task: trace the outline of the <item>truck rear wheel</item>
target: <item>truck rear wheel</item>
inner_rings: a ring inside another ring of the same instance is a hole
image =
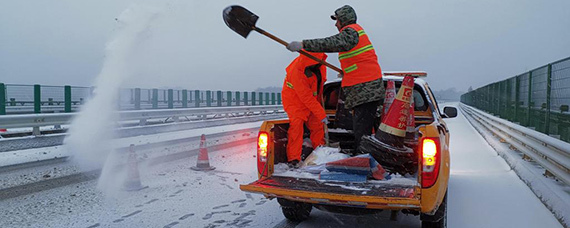
[[[283,213],[286,218],[292,221],[303,221],[309,218],[312,209],[312,205],[307,203],[297,202],[287,200],[279,198],[278,201],[281,206],[282,210]]]
[[[422,221],[422,228],[446,228],[447,226],[447,192],[441,204],[438,209],[434,215],[428,215],[422,214],[420,218]]]

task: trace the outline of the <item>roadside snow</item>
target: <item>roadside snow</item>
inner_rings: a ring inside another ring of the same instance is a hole
[[[458,117],[446,120],[450,133],[451,171],[448,194],[448,227],[527,227],[531,228],[540,227],[563,227],[553,215],[521,180],[505,161],[468,122],[461,112],[458,112]]]
[[[194,171],[189,168],[196,165],[196,156],[150,167],[148,171],[141,173],[142,184],[150,187],[136,192],[123,192],[115,198],[105,199],[101,193],[96,190],[96,181],[84,182],[2,201],[0,212],[0,227],[95,227],[246,227],[270,227],[283,220],[280,209],[276,201],[269,201],[261,195],[244,193],[239,188],[239,184],[249,183],[257,179],[255,159],[256,143],[210,153],[210,163],[217,169],[209,172]]]
[[[552,178],[548,178],[543,175],[545,173],[545,169],[538,164],[532,161],[526,161],[522,159],[522,153],[511,149],[508,144],[499,142],[501,141],[477,122],[471,120],[470,122],[495,151],[509,164],[516,173],[531,189],[536,195],[555,215],[559,219],[566,224],[570,224],[570,186],[566,185],[562,182]]]

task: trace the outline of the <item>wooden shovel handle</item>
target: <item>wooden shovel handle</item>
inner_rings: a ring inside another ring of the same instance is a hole
[[[299,53],[300,53],[334,70],[341,74],[343,73],[341,69],[329,63],[310,54],[303,50],[300,50]],[[289,45],[287,44],[289,43],[269,33],[262,29],[255,27],[252,29],[272,39],[285,46]]]

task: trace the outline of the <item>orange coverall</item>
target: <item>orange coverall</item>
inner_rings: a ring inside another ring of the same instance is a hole
[[[324,128],[322,121],[326,116],[324,109],[321,103],[323,90],[323,85],[326,80],[326,68],[315,61],[303,55],[294,59],[286,69],[287,74],[283,84],[282,95],[283,105],[290,122],[288,132],[287,155],[288,161],[296,160],[301,161],[304,128],[302,124],[306,124],[311,133],[310,136],[313,148],[324,144]],[[323,53],[309,53],[321,59],[326,60],[327,55]],[[320,74],[320,82],[319,79],[319,72]]]

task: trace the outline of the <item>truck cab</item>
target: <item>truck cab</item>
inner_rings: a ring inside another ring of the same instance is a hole
[[[437,102],[428,85],[421,77],[427,75],[422,72],[385,72],[382,81],[394,80],[397,91],[405,75],[415,76],[413,94],[415,123],[418,136],[418,146],[414,149],[417,156],[417,172],[405,175],[393,174],[391,180],[368,180],[364,183],[346,182],[336,182],[332,183],[308,177],[276,175],[275,168],[287,163],[286,151],[288,123],[287,119],[265,121],[259,130],[257,152],[258,181],[239,187],[243,191],[262,194],[271,199],[276,198],[280,204],[285,217],[291,220],[301,221],[309,217],[312,208],[339,213],[376,213],[383,210],[419,215],[422,222],[422,227],[446,227],[446,214],[447,189],[450,171],[449,143],[450,135],[444,119],[455,117],[457,110],[452,107],[445,107],[444,113],[440,113]],[[339,109],[339,97],[342,96],[340,80],[326,82],[323,92],[325,110],[330,121],[328,125],[331,144],[337,144],[341,150],[353,148],[352,121],[348,110]],[[310,136],[307,129],[304,138]]]

